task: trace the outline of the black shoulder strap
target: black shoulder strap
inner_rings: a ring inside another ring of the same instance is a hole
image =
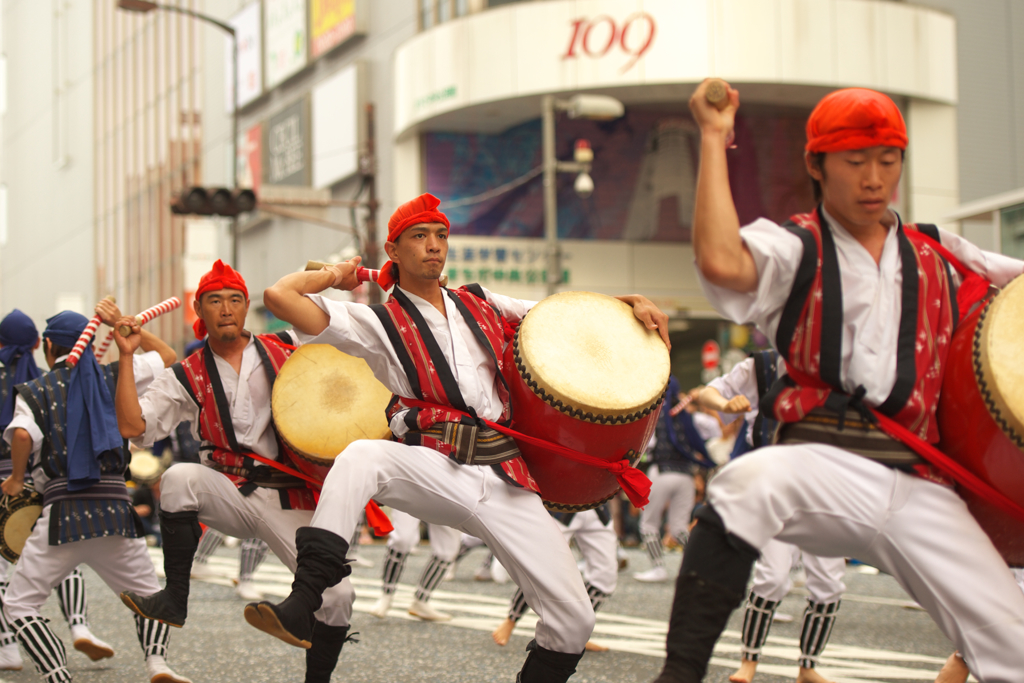
[[[479,299],[486,300],[486,295],[482,287],[479,283],[469,283],[471,284],[464,285],[465,289],[471,293]]]
[[[955,324],[959,322],[959,310],[957,300],[957,287],[956,282],[953,277],[953,270],[944,257],[942,260],[946,274],[947,281],[949,285],[952,311],[952,318]],[[938,227],[933,224],[915,224],[917,230],[937,243],[941,245],[941,239]]]
[[[461,300],[457,294],[445,288],[444,290],[453,301],[477,341],[488,353],[494,362],[495,372],[500,382],[504,385],[507,391],[509,387],[504,376],[500,371],[500,365],[494,349],[490,342],[477,322],[473,317],[466,304]],[[474,295],[484,300],[483,296],[477,295],[474,291]],[[480,289],[479,285],[474,284],[473,287]],[[509,405],[511,411],[511,402]]]
[[[843,320],[843,303],[841,278],[836,247],[830,226],[819,207],[818,214],[822,244],[822,282],[821,325],[819,346],[820,360],[820,378],[835,389],[842,391],[841,372]]]
[[[276,374],[263,341],[257,337],[255,339],[255,345],[263,366],[268,381],[269,387],[272,392],[276,379]]]
[[[214,394],[216,405],[222,427],[223,428],[231,450],[237,453],[241,452],[233,427],[230,409],[219,373],[217,369],[213,353],[207,340],[203,349],[203,359],[208,378]]]
[[[403,292],[396,287],[393,291],[393,295],[405,312],[411,317],[419,332],[450,405],[458,410],[469,413],[470,409],[465,402],[448,362],[419,310]]]
[[[289,333],[288,331],[282,330],[272,334],[285,344],[290,345],[294,345],[295,341]]]
[[[783,310],[776,333],[776,346],[787,360],[795,332],[813,283],[817,268],[818,250],[817,243],[810,230],[798,226],[790,220],[781,226],[802,241],[803,251],[791,291]]]
[[[879,412],[891,417],[895,415],[905,406],[913,391],[916,380],[916,342],[918,318],[919,278],[916,250],[907,236],[903,227],[899,225],[897,234],[902,270],[901,318],[898,331],[896,381],[888,397],[878,408]]]
[[[370,309],[378,318],[385,331],[409,381],[414,395],[422,401],[423,396],[416,367],[401,337],[387,308],[384,304],[371,304]]]
[[[763,352],[756,351],[752,355],[755,368],[755,375],[757,386],[757,392],[759,399],[763,399],[768,389],[765,364],[766,359]]]
[[[201,409],[202,405],[199,400],[194,390],[180,361],[173,364],[171,368],[176,378],[183,387],[196,406]]]
[[[941,243],[938,227],[934,224],[929,224],[919,223],[915,224],[918,231],[935,241]]]

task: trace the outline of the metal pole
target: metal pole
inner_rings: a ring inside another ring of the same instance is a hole
[[[233,89],[232,116],[232,134],[231,184],[234,189],[238,189],[238,125],[239,121],[238,100],[239,102],[238,41],[236,32],[232,29],[231,33],[232,43],[232,67]],[[239,259],[238,217],[236,216],[231,219],[230,229],[231,233],[231,264],[235,269],[240,268]]]
[[[544,203],[544,232],[546,245],[547,267],[546,277],[547,295],[554,294],[561,279],[561,254],[558,240],[556,183],[557,179],[557,162],[555,154],[555,97],[548,95],[542,97],[542,152]]]
[[[377,181],[376,170],[377,162],[375,150],[375,110],[373,104],[369,102],[366,106],[367,126],[367,144],[366,148],[367,162],[367,168],[363,170],[369,182],[365,238],[366,267],[372,269],[379,268],[379,254],[377,240],[377,212],[379,204],[377,198]],[[371,283],[367,285],[369,288],[368,295],[370,304],[381,302],[381,288]]]

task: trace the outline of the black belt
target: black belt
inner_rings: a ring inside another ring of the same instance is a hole
[[[858,414],[842,416],[826,408],[815,408],[799,422],[782,423],[776,440],[776,444],[820,443],[837,447],[894,468],[903,469],[924,463],[923,459],[909,448],[879,429],[877,425]]]
[[[102,475],[99,482],[88,488],[78,491],[72,492],[67,489],[68,481],[66,477],[55,478],[48,481],[43,491],[43,502],[44,506],[64,500],[118,500],[131,501],[123,475]]]

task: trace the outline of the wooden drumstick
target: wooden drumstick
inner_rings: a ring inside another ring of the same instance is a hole
[[[717,78],[710,78],[705,91],[705,97],[707,102],[721,111],[730,103],[729,92],[729,86],[724,80]]]
[[[380,271],[359,266],[356,271],[357,280],[361,283],[369,281],[376,282]],[[304,270],[307,271],[318,271],[329,267],[332,265],[341,265],[339,264],[330,264],[313,260],[308,260]],[[448,282],[448,275],[442,275],[439,279],[440,286],[445,287]]]

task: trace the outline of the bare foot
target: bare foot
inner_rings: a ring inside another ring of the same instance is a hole
[[[609,648],[588,640],[585,647],[585,651],[598,652],[605,652],[609,650]]]
[[[832,683],[818,673],[816,669],[812,669],[800,667],[796,682],[799,683]]]
[[[731,683],[751,683],[757,668],[757,662],[744,659],[742,659],[740,668],[728,678]]]
[[[505,646],[508,642],[516,624],[513,620],[506,618],[492,633],[492,638],[495,643],[500,646]]]
[[[963,659],[956,652],[949,656],[949,657],[936,678],[935,683],[965,683],[970,673]]]

